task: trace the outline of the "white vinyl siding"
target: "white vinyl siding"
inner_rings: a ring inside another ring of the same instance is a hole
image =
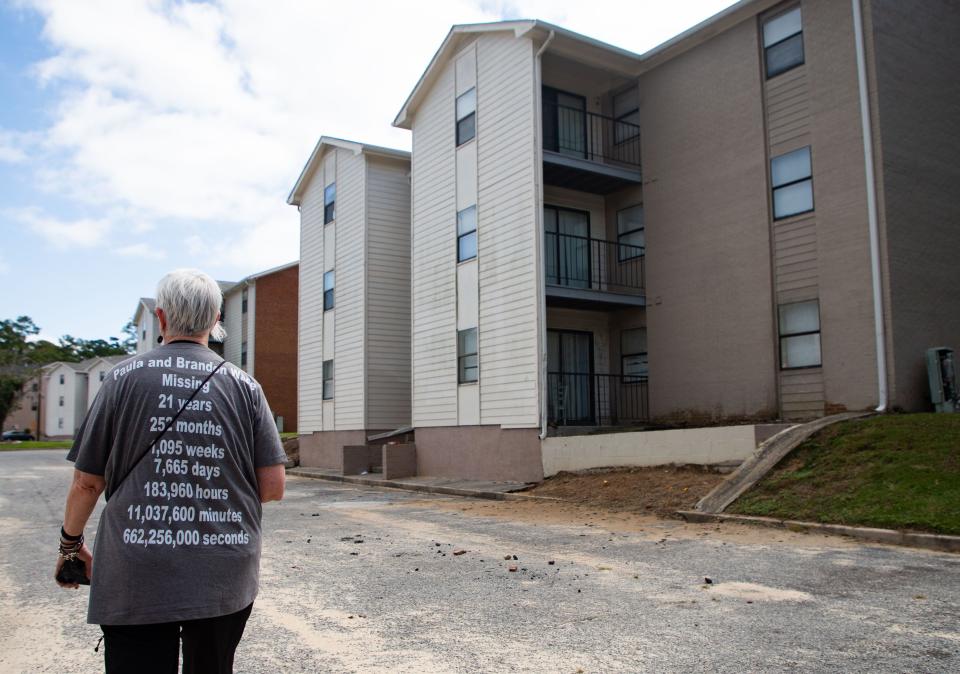
[[[223,343],[225,360],[241,368],[241,346],[244,339],[243,327],[246,321],[242,314],[242,289],[239,288],[227,295],[224,301],[224,308],[225,318],[224,325],[227,335]]]
[[[370,157],[367,161],[366,181],[367,217],[367,428],[388,430],[411,424],[410,387],[410,190],[409,163]]]
[[[300,212],[301,221],[299,286],[298,351],[298,433],[305,434],[323,430],[322,387],[323,336],[322,283],[324,268],[324,245],[323,202],[324,172],[336,162],[325,162],[312,177],[302,198]]]
[[[533,428],[539,424],[537,271],[535,262],[537,193],[535,187],[534,58],[532,41],[507,34],[488,34],[478,40],[477,124],[479,193],[478,202],[480,321],[479,343],[481,368],[480,399],[481,423]],[[445,251],[453,250],[444,241]]]
[[[256,286],[253,282],[248,288],[248,310],[244,317],[244,339],[247,343],[247,363],[245,369],[248,374],[255,377],[255,354],[256,310]]]
[[[334,354],[324,353],[324,360],[335,360],[335,430],[359,430],[365,428],[364,389],[364,351],[365,283],[364,264],[365,252],[364,155],[338,150],[336,234],[336,254],[334,267],[336,274],[336,288],[334,344]]]
[[[424,99],[413,120],[412,207],[412,293],[413,297],[412,340],[412,421],[414,426],[455,426],[457,422],[456,293],[455,251],[456,239],[455,132],[454,79],[453,64],[448,64]]]

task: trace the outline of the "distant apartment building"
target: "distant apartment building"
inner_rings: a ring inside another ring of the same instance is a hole
[[[280,429],[285,432],[297,431],[297,344],[299,267],[297,262],[285,265],[251,275],[234,284],[225,291],[222,318],[227,334],[222,346],[225,358],[255,378],[261,385]]]
[[[11,410],[3,421],[2,431],[13,430],[28,431],[37,436],[41,427],[40,406],[40,376],[31,379],[24,383],[15,407]]]
[[[313,151],[287,201],[299,209],[301,221],[298,368],[298,427],[302,465],[341,468],[343,446],[365,444],[369,434],[410,425],[410,153],[323,136]]]
[[[543,22],[517,21],[453,27],[393,123],[412,132],[412,416],[421,474],[536,480],[542,476],[540,439],[562,430],[667,422],[699,423],[809,418],[843,410],[927,407],[923,349],[932,346],[960,347],[960,203],[952,186],[960,179],[959,12],[951,2],[900,3],[889,0],[745,0],[641,56]]]
[[[78,362],[57,362],[45,366],[41,379],[41,433],[48,438],[71,438],[78,429],[104,381],[116,364],[130,357],[126,355],[119,356],[97,357]]]
[[[140,297],[133,319],[137,337],[136,354],[139,355],[151,350],[157,346],[160,333],[159,321],[155,313],[156,305],[154,298]]]

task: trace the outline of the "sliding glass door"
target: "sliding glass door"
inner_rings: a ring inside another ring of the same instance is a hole
[[[594,421],[593,362],[592,333],[560,330],[548,330],[548,397],[549,415],[551,422],[561,425],[592,425]]]
[[[591,257],[589,233],[589,212],[548,206],[544,206],[546,283],[550,285],[579,288],[590,288],[591,272]]]

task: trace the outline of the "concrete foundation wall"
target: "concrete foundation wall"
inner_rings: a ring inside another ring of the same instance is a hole
[[[657,431],[615,433],[545,438],[542,447],[544,477],[548,477],[562,471],[574,471],[605,467],[650,466],[673,464],[691,464],[710,465],[746,459],[757,448],[758,440],[784,428],[777,425],[740,425],[733,426]]]
[[[356,431],[321,431],[299,436],[300,460],[300,465],[304,467],[313,467],[337,470],[343,470],[343,450],[345,446],[365,444],[368,432],[363,430]]]
[[[457,427],[421,427],[416,429],[417,474],[435,477],[455,477],[466,479],[536,482],[544,478],[538,429],[503,429],[498,426],[461,426]]]

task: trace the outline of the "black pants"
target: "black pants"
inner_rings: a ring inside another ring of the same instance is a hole
[[[180,645],[181,638],[183,643],[183,674],[230,674],[233,670],[234,653],[241,639],[253,604],[238,612],[213,618],[143,625],[100,626],[104,634],[105,666],[106,674],[177,674]]]

